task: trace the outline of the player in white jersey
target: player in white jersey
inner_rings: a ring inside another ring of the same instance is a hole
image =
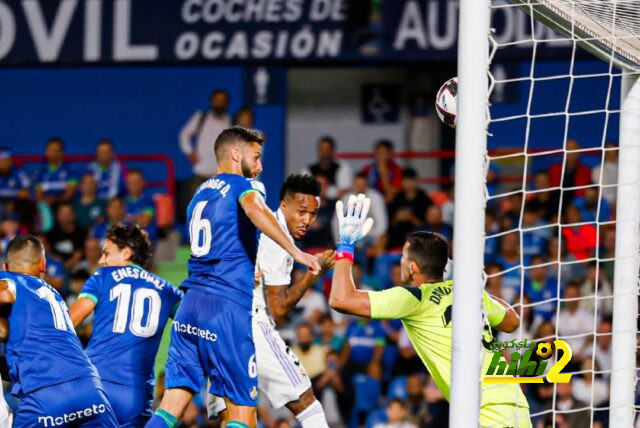
[[[292,310],[301,298],[317,279],[331,269],[334,263],[335,251],[327,250],[318,259],[322,271],[317,276],[308,271],[300,281],[291,285],[291,274],[294,262],[293,258],[274,241],[262,234],[259,241],[256,268],[258,280],[254,290],[252,327],[256,354],[256,359],[259,388],[268,399],[273,408],[287,407],[295,416],[303,428],[320,428],[328,426],[322,407],[313,394],[309,377],[296,356],[284,341],[276,330],[272,316],[282,317]],[[309,227],[315,220],[319,207],[320,184],[310,175],[290,175],[281,187],[280,196],[280,206],[275,215],[282,228],[292,241],[303,237],[307,232]],[[209,416],[226,420],[225,402],[219,397],[210,395],[208,401]]]

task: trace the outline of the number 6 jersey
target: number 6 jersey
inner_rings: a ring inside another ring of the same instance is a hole
[[[18,273],[0,272],[0,281],[6,282],[15,298],[8,321],[10,330],[6,348],[7,359],[13,384],[12,393],[20,397],[42,388],[67,382],[77,379],[98,376],[96,370],[84,352],[70,320],[66,304],[56,290],[40,278]]]
[[[136,265],[127,266],[107,267],[99,269],[85,284],[79,298],[88,298],[95,303],[93,329],[86,353],[98,370],[100,377],[104,380],[119,384],[133,386],[154,385],[154,364],[164,327],[177,308],[182,296],[182,292],[163,279]]]

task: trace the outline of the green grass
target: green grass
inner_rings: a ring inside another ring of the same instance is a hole
[[[188,273],[187,268],[187,262],[190,256],[190,249],[187,247],[182,247],[177,250],[176,260],[169,262],[163,262],[158,265],[158,275],[170,282],[175,286],[179,286],[186,277]],[[165,327],[155,363],[155,369],[156,379],[163,372],[166,362],[171,328],[171,324],[167,324]]]

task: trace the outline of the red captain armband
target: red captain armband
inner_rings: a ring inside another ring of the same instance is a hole
[[[352,264],[354,261],[354,250],[353,246],[342,245],[338,245],[336,249],[336,254],[335,259],[336,261],[343,260],[349,260]]]

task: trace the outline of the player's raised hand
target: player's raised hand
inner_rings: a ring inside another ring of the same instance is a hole
[[[313,275],[320,275],[321,271],[321,267],[316,256],[298,250],[294,256],[294,258],[297,262],[306,266]]]
[[[365,237],[371,229],[374,222],[372,218],[366,218],[370,207],[370,199],[363,194],[358,194],[357,196],[353,195],[350,196],[347,203],[346,212],[342,201],[336,202],[336,211],[339,228],[339,237],[338,246],[339,252],[341,246],[349,248],[353,251],[353,245],[359,240]]]

